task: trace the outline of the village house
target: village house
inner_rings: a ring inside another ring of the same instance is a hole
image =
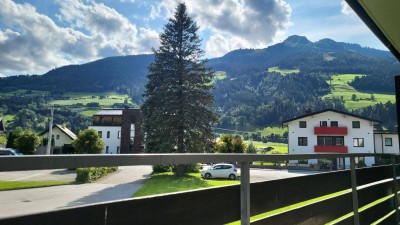
[[[132,109],[126,108],[124,109],[103,109],[96,113],[93,117],[93,121],[92,126],[88,127],[97,131],[100,137],[103,141],[105,143],[105,147],[102,151],[102,153],[107,154],[118,154],[139,153],[143,151],[142,140],[143,142],[143,136],[141,132],[141,118],[140,109]]]
[[[331,109],[320,111],[306,114],[289,120],[283,121],[282,125],[288,128],[288,154],[330,153],[399,153],[399,146],[397,138],[393,133],[374,133],[374,126],[380,123],[379,121],[372,119],[349,113]],[[322,167],[327,164],[331,168],[348,168],[350,165],[349,161],[342,158],[334,158],[336,159],[316,160],[299,160],[290,161],[288,165],[301,166]],[[356,159],[357,163],[364,163],[368,166],[375,164],[375,157],[367,157],[365,158]]]
[[[52,130],[52,142],[53,142],[51,146],[50,154],[69,154],[74,152],[74,150],[71,143],[77,138],[75,134],[64,125],[53,125]],[[46,152],[46,147],[47,143],[43,143],[43,145],[38,148],[36,154],[45,154]],[[48,136],[49,129],[48,129],[43,132],[39,134],[43,139],[47,140]]]

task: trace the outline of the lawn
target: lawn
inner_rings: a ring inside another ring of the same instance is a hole
[[[219,186],[223,186],[235,184],[239,184],[241,182],[238,180],[232,180],[214,179],[206,180],[202,179],[200,173],[190,173],[182,177],[176,177],[173,173],[163,173],[153,174],[151,178],[132,196],[134,197],[138,197],[175,192],[191,190]]]
[[[330,99],[333,97],[338,98],[342,98],[345,102],[345,107],[350,110],[352,109],[356,109],[374,105],[380,102],[385,103],[388,101],[395,102],[395,95],[389,94],[385,94],[375,93],[373,94],[374,100],[371,100],[372,94],[373,93],[359,92],[349,85],[347,83],[352,81],[357,77],[364,76],[360,74],[342,74],[338,75],[332,76],[332,80],[328,81],[331,86],[331,93],[327,95],[323,96],[323,99]],[[357,97],[355,101],[352,100],[352,96],[354,93]]]
[[[0,190],[5,190],[24,189],[28,188],[45,187],[61,185],[72,184],[72,182],[60,181],[0,181]]]
[[[301,71],[298,69],[281,69],[278,67],[270,67],[269,69],[268,67],[268,72],[274,72],[279,73],[284,76],[290,74],[294,73],[298,73]]]

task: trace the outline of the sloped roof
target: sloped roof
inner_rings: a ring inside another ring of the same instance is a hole
[[[333,109],[327,109],[319,111],[318,111],[311,113],[302,115],[302,116],[295,117],[295,118],[283,121],[282,124],[283,125],[289,122],[300,119],[312,116],[318,114],[319,114],[330,111],[333,112],[341,114],[346,115],[357,118],[370,121],[377,123],[381,123],[382,122],[374,119],[373,119],[365,117],[350,113],[337,110]]]
[[[63,125],[59,125],[55,124],[57,125],[53,125],[52,129],[53,127],[53,129],[57,127],[58,128],[69,137],[73,140],[75,140],[77,138],[75,134],[70,130],[68,128],[61,126]],[[40,135],[42,135],[48,132],[50,130],[46,129],[48,130],[43,131]]]
[[[122,115],[122,111],[124,110],[121,109],[103,109],[98,112],[93,115]]]
[[[370,29],[391,52],[400,62],[400,31],[399,27],[400,21],[400,0],[345,0],[350,6]]]

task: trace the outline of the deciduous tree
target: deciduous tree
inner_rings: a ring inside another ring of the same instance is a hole
[[[104,149],[105,144],[104,143],[100,138],[97,132],[93,129],[87,129],[79,132],[78,136],[77,134],[77,139],[72,142],[72,144],[76,151],[80,154],[97,154],[101,153],[102,149]]]

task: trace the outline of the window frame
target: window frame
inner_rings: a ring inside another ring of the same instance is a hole
[[[99,138],[102,138],[102,131],[98,131],[98,134]]]
[[[338,127],[338,121],[330,121],[330,126],[333,127]],[[335,123],[335,125],[332,124]]]
[[[327,121],[320,121],[320,127],[327,127],[328,124]]]
[[[352,121],[352,128],[356,129],[360,129],[361,126],[360,121]]]
[[[308,146],[308,137],[298,137],[298,146]]]
[[[393,146],[393,139],[389,137],[385,137],[385,146]],[[387,143],[388,140],[390,140],[390,144]]]
[[[353,147],[365,147],[365,145],[364,138],[353,138]]]
[[[299,128],[307,128],[307,121],[299,121]]]

